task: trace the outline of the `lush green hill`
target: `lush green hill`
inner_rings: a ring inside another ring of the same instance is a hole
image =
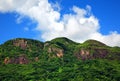
[[[103,58],[104,58],[108,57],[108,55],[110,51],[109,50],[109,46],[107,46],[104,44],[98,41],[94,40],[88,40],[83,43],[78,45],[75,50],[75,55],[79,58],[84,60],[89,59]]]
[[[26,58],[28,59],[26,60],[31,59],[32,60],[36,57],[42,54],[43,50],[43,48],[44,44],[41,42],[36,40],[28,39],[20,38],[16,38],[18,39],[13,39],[6,42],[0,46],[0,58],[1,62],[0,63],[4,62],[2,61],[9,58],[11,60],[11,64],[13,62],[14,64],[15,60],[17,60],[19,57],[24,56]]]
[[[47,44],[55,46],[59,46],[57,47],[65,50],[64,51],[68,52],[66,51],[72,51],[76,45],[80,44],[78,43],[77,43],[69,39],[64,37],[59,37],[61,38],[57,38],[50,41],[45,42],[45,45],[47,42]]]
[[[94,46],[98,47],[99,46],[103,46],[101,47],[106,46],[104,43],[94,40],[88,40],[83,43],[85,45]]]
[[[13,39],[8,41],[1,45],[0,46],[0,81],[120,81],[120,47],[111,47],[104,44],[98,41],[94,40],[88,40],[83,43],[77,43],[69,39],[64,37],[60,37],[46,42],[41,42],[37,40],[28,39],[22,38]]]

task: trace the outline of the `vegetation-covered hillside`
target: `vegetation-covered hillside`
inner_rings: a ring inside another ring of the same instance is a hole
[[[77,43],[67,38],[61,37],[62,38],[57,38],[50,41],[45,42],[41,42],[36,40],[20,38],[10,40],[1,45],[0,46],[0,81],[120,81],[120,47],[110,47],[98,41],[94,40],[88,40],[83,43]]]

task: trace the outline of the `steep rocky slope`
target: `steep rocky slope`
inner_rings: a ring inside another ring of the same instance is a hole
[[[59,38],[57,38],[50,41],[44,42],[45,43],[36,40],[20,38],[10,40],[6,42],[0,46],[0,53],[1,63],[5,62],[3,63],[7,64],[10,63],[21,64],[25,64],[36,61],[37,60],[45,58],[51,59],[54,58],[69,58],[73,57],[73,58],[85,60],[90,59],[102,58],[107,59],[120,59],[120,48],[118,47],[110,47],[98,41],[94,40],[88,40],[83,43],[77,43],[67,38],[63,37]]]

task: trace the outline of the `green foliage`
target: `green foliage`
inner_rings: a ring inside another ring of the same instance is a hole
[[[76,43],[66,38],[62,37],[61,38],[57,38],[47,42],[43,43],[36,40],[26,39],[21,38],[12,40],[10,40],[1,45],[0,46],[0,81],[120,81],[120,60],[119,62],[120,56],[120,48],[118,47],[110,47],[100,42],[93,40],[89,40],[85,42],[82,44]],[[108,51],[109,51],[109,53],[107,57],[103,59],[104,58],[97,58],[89,60],[83,60],[85,61],[76,58],[75,53],[75,52],[79,52],[81,49],[90,50],[90,52],[91,54],[97,51],[93,50],[94,49],[104,49]],[[5,58],[13,58],[21,55],[24,54],[25,54],[30,61],[30,63],[26,64],[5,64],[3,63]],[[49,57],[50,53],[49,55],[48,51],[47,51],[49,47],[57,48],[65,50],[64,51],[64,56],[60,58],[57,57],[53,58]],[[27,46],[25,49],[21,49],[21,47],[17,46],[16,46],[13,44],[15,40],[20,40],[22,39],[26,41],[27,41]],[[34,61],[35,57],[39,57],[38,61]]]
[[[119,62],[120,58],[120,47],[110,47],[109,49],[108,47],[109,53],[109,54],[107,58],[107,59],[114,60],[118,60]]]
[[[51,61],[47,61],[43,60],[45,61],[34,63],[33,63],[25,65],[13,65],[15,64],[2,65],[0,71],[0,80],[3,81],[17,81],[15,80],[22,81],[20,80],[25,81],[48,81],[46,80],[53,81],[119,81],[120,79],[120,64],[119,64],[115,61],[109,61],[109,62],[106,60],[91,60],[81,61],[79,60],[75,62],[70,62],[66,63],[65,64],[63,60],[61,64],[61,60],[57,61],[58,62]]]
[[[25,54],[31,59],[33,59],[33,57],[38,57],[41,53],[42,55],[43,49],[43,43],[39,41],[30,39],[17,38],[17,39],[10,40],[6,42],[0,46],[0,55],[1,53],[0,57],[2,57],[2,61],[5,57],[11,57],[9,58],[20,56],[21,54]],[[23,40],[27,41],[27,45],[26,49],[23,49],[18,46],[16,46],[15,47],[14,42],[18,40]]]
[[[106,45],[98,41],[94,40],[88,40],[83,43],[84,44],[91,46],[106,46]]]

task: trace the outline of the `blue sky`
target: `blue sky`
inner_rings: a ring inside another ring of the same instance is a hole
[[[23,0],[19,1],[15,0],[10,0],[12,1],[6,0],[1,0],[0,3],[0,44],[10,39],[17,38],[27,38],[36,39],[42,41],[50,40],[57,37],[62,37],[64,36],[78,42],[82,42],[88,39],[93,39],[98,40],[105,43],[106,44],[112,46],[120,46],[120,22],[119,24],[120,18],[120,9],[119,4],[120,6],[120,0],[71,0]]]
[[[70,0],[72,1],[68,0],[59,0],[61,1],[57,0],[49,0],[54,2],[58,1],[62,3],[60,4],[62,7],[61,13],[71,13],[69,12],[69,8],[70,8],[74,5],[75,5],[81,8],[85,8],[87,6],[85,5],[90,5],[92,9],[92,13],[99,19],[101,27],[100,31],[102,32],[100,33],[107,34],[110,32],[108,31],[116,31],[120,33],[120,22],[119,24],[120,18],[120,0],[108,0],[110,1],[106,0]]]

